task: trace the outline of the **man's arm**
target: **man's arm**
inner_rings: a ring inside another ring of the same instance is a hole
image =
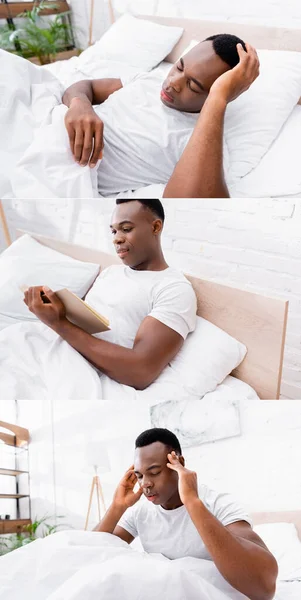
[[[113,93],[122,87],[122,83],[120,79],[102,79],[98,80],[86,80],[78,82],[70,86],[65,92],[62,99],[63,103],[70,108],[65,115],[65,123],[69,138],[70,146],[73,155],[75,159],[81,166],[85,166],[89,163],[92,168],[96,166],[98,160],[102,158],[103,140],[103,123],[94,110],[92,105],[102,103]]]
[[[236,98],[242,93],[247,90],[259,74],[259,62],[256,52],[251,46],[247,45],[247,53],[239,43],[237,47],[240,58],[238,65],[221,76],[215,81],[204,104],[192,135],[167,184],[162,197],[229,198],[229,193],[224,179],[223,164],[223,138],[224,118],[227,104]]]
[[[131,349],[96,338],[70,322],[66,317],[64,306],[55,293],[48,288],[39,286],[30,288],[25,293],[25,302],[30,310],[43,322],[50,327],[97,368],[114,380],[133,387],[139,390],[143,390],[153,382],[177,353],[183,344],[182,336],[153,317],[146,317],[140,326],[136,335],[133,348]],[[41,297],[41,290],[46,293],[50,303],[44,304]]]
[[[82,99],[84,101],[88,101],[90,106],[103,103],[110,95],[122,87],[122,83],[120,79],[106,78],[108,79],[88,80],[84,80],[74,83],[65,90],[62,100],[66,106],[70,107],[73,99],[78,98]]]
[[[208,510],[198,496],[197,477],[195,473],[182,466],[178,457],[173,453],[168,455],[168,467],[178,472],[179,479],[179,493],[182,501],[185,506],[211,557],[219,571],[227,581],[231,585],[251,600],[271,600],[274,596],[278,569],[276,561],[263,542],[252,530],[248,522],[242,521],[225,526]]]
[[[115,492],[112,503],[101,521],[93,530],[97,532],[104,532],[113,534],[129,544],[134,540],[134,537],[125,529],[117,525],[120,519],[126,511],[129,508],[138,502],[142,495],[143,489],[139,488],[137,492],[134,492],[134,488],[137,482],[137,478],[134,472],[134,464],[126,471]]]

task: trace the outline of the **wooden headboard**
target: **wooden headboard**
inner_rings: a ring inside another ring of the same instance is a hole
[[[258,294],[248,291],[220,284],[215,282],[186,275],[191,282],[196,293],[198,304],[198,314],[222,329],[246,345],[248,352],[243,362],[232,374],[253,387],[261,399],[279,399],[288,308],[288,301]],[[121,261],[114,255],[24,231],[18,229],[17,236],[27,233],[41,243],[62,253],[83,261],[97,263],[103,269],[112,264],[117,264]]]
[[[292,523],[296,526],[301,542],[301,513],[300,509],[295,511],[291,511],[269,512],[260,512],[252,514],[251,515],[254,525],[269,523]]]

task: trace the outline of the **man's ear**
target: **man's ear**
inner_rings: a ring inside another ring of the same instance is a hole
[[[153,231],[154,235],[158,235],[162,232],[163,226],[162,221],[159,219],[155,219],[157,220],[153,221]]]

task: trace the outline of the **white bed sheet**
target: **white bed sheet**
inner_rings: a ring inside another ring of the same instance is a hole
[[[76,531],[64,531],[34,542],[0,558],[0,600],[19,600],[21,588],[23,600],[92,600],[103,598],[114,600],[121,597],[125,600],[151,600],[155,597],[173,600],[247,600],[245,596],[230,586],[220,574],[212,561],[190,558],[189,557],[170,561],[160,554],[149,554],[137,552],[117,537],[104,533]],[[275,600],[299,600],[300,596],[301,582],[279,583]]]
[[[137,391],[133,388],[116,382],[104,375],[98,373],[94,367],[57,334],[41,322],[22,322],[4,328],[0,333],[0,399],[46,399],[54,397],[64,400],[71,399],[109,400],[113,399],[122,401],[139,399],[152,404],[162,401],[192,398],[168,367],[163,372],[155,382],[144,391]],[[211,398],[256,399],[257,395],[248,385],[232,377],[227,377],[224,382],[211,393]]]
[[[121,599],[126,600],[151,600],[155,597],[173,600],[246,600],[246,596],[233,589],[220,574],[213,562],[189,557],[171,561],[160,554],[149,554],[137,552],[120,539],[110,534],[78,531],[69,532],[65,531],[34,542],[1,558],[0,563],[0,600],[18,600],[22,589],[22,600],[94,600],[104,598],[111,600]]]

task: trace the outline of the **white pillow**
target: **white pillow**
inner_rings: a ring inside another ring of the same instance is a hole
[[[239,179],[233,187],[230,186],[230,195],[234,197],[283,197],[296,195],[301,196],[301,171],[300,167],[301,145],[301,106],[297,105],[293,110],[274,142],[257,167],[249,173],[246,177]]]
[[[270,147],[301,97],[301,52],[258,50],[258,54],[260,62],[260,75],[246,92],[228,105],[225,118],[225,139],[230,155],[230,170],[228,174],[229,180],[233,182],[246,175],[257,166]]]
[[[246,347],[241,343],[216,326],[201,317],[197,317],[196,328],[194,332],[189,334],[185,342],[175,358],[171,361],[170,366],[174,373],[176,373],[188,393],[202,397],[209,392],[211,392],[241,363],[245,356],[247,351]]]
[[[36,320],[35,314],[31,313],[23,301],[24,295],[19,286],[27,286],[46,285],[54,290],[66,287],[82,298],[86,293],[98,274],[100,265],[82,262],[69,257],[41,244],[26,234],[18,239],[0,255],[0,315],[19,320]]]
[[[301,543],[299,539],[297,530],[294,524],[290,523],[273,523],[269,524],[255,525],[254,530],[262,539],[276,559],[278,564],[279,570],[278,579],[284,581],[291,581],[297,579],[301,579]]]
[[[301,97],[301,52],[258,50],[258,54],[260,62],[260,75],[248,90],[227,106],[225,121],[225,143],[228,148],[230,163],[229,167],[225,173],[227,182],[231,186],[239,183],[240,179],[255,169],[278,135],[281,129]],[[193,39],[183,53],[182,56],[192,49],[199,41]],[[235,196],[240,192],[235,189]],[[251,190],[248,195],[253,195]]]
[[[183,32],[183,28],[166,26],[161,25],[142,19],[136,18],[129,14],[124,14],[108,29],[98,42],[83,52],[79,58],[79,65],[82,67],[93,58],[94,61],[96,50],[99,58],[117,62],[126,63],[143,71],[149,71],[162,61],[171,51],[180,38]]]

